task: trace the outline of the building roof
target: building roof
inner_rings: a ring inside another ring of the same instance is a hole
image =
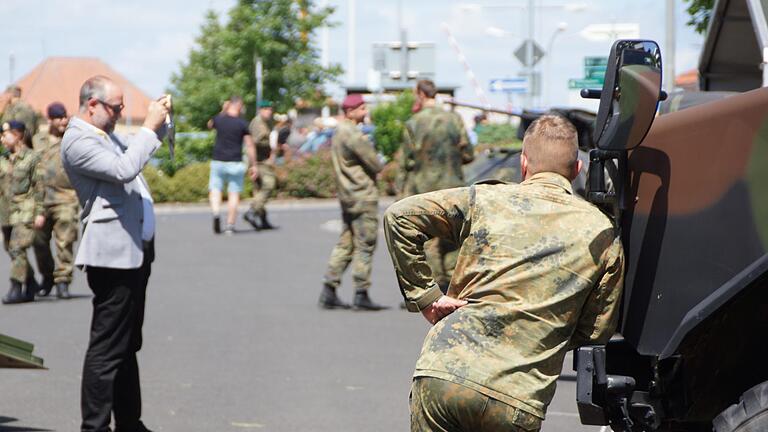
[[[74,114],[78,111],[80,87],[87,79],[96,75],[102,75],[110,78],[121,87],[124,93],[124,107],[121,122],[136,124],[142,122],[146,115],[148,105],[151,99],[139,88],[100,59],[84,57],[49,57],[42,62],[15,83],[22,89],[22,99],[28,103],[37,111],[44,113],[48,105],[52,102],[59,101],[65,105],[69,114]]]
[[[675,88],[681,88],[687,90],[693,91],[698,90],[699,86],[699,73],[697,69],[692,69],[684,72],[680,74],[675,77]]]

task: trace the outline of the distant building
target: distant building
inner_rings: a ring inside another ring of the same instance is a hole
[[[124,100],[125,108],[122,113],[121,123],[129,125],[140,125],[146,117],[148,104],[152,100],[144,92],[119,73],[102,61],[96,58],[78,57],[49,57],[39,64],[27,74],[14,83],[22,89],[22,99],[31,105],[37,112],[44,113],[47,106],[52,102],[57,101],[63,103],[70,114],[76,114],[79,106],[79,89],[88,78],[97,75],[107,76],[117,83],[124,91]],[[6,100],[0,97],[0,105]]]

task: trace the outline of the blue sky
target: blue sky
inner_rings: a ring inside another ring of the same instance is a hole
[[[19,78],[47,56],[87,56],[100,58],[122,73],[153,97],[161,94],[192,46],[207,8],[223,12],[234,4],[235,0],[1,0],[0,12],[6,19],[0,29],[0,86],[9,83],[8,57],[12,51],[15,58],[15,78]],[[515,76],[522,68],[511,54],[521,40],[512,36],[500,38],[487,35],[486,28],[493,26],[521,36],[527,33],[525,12],[515,8],[462,9],[461,4],[472,3],[483,5],[525,4],[525,0],[403,1],[403,21],[411,40],[435,42],[437,49],[437,81],[461,86],[457,97],[468,102],[479,102],[440,25],[444,22],[448,24],[483,87],[487,89],[489,79]],[[548,74],[542,78],[550,88],[550,99],[554,105],[566,105],[569,95],[566,84],[568,79],[582,77],[583,56],[606,55],[611,43],[587,41],[578,34],[586,25],[600,23],[638,23],[641,37],[658,40],[664,51],[664,0],[536,0],[539,5],[585,4],[588,8],[580,13],[554,8],[538,9],[536,23],[536,39],[543,47],[559,23],[564,22],[569,26],[555,41]],[[397,0],[356,0],[356,17],[355,82],[364,83],[372,62],[371,43],[398,39]],[[685,2],[676,1],[677,17],[676,69],[678,73],[696,67],[703,39],[686,26]],[[328,4],[337,8],[332,20],[338,24],[329,31],[329,61],[347,66],[348,0],[327,0]],[[493,105],[503,106],[507,99],[501,95],[489,95]],[[542,61],[540,71],[546,70]]]

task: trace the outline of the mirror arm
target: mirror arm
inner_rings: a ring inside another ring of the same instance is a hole
[[[626,160],[625,151],[616,151],[596,149],[592,149],[590,153],[589,178],[587,200],[595,204],[618,204],[618,196],[615,191],[611,192],[606,190],[605,171],[606,161],[614,159],[618,159],[620,166]],[[614,181],[615,187],[617,186]]]
[[[602,90],[600,89],[581,89],[580,94],[581,97],[587,99],[600,99],[602,94]]]

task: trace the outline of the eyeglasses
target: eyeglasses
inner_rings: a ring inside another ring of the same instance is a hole
[[[94,99],[98,102],[104,106],[110,108],[114,114],[115,115],[119,115],[124,108],[124,104],[115,104],[113,105],[99,99]]]

